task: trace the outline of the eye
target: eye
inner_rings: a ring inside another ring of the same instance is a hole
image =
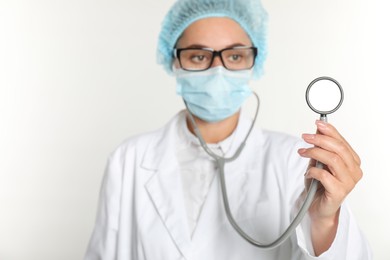
[[[206,56],[204,55],[195,55],[191,57],[191,61],[198,63],[203,62],[206,60]]]
[[[242,55],[238,54],[233,54],[228,57],[229,61],[234,62],[238,62],[242,59]]]

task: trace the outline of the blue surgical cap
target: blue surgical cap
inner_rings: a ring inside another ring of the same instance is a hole
[[[267,17],[267,13],[263,8],[259,0],[178,0],[171,8],[164,19],[158,41],[157,54],[157,62],[163,66],[171,75],[172,73],[173,50],[177,41],[187,27],[194,22],[203,18],[216,17],[226,17],[235,20],[246,32],[250,38],[254,46],[258,48],[258,53],[253,70],[253,74],[254,78],[258,78],[262,75],[263,65],[266,54],[265,29]]]

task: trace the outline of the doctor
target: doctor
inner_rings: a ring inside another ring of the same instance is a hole
[[[265,55],[265,28],[266,14],[258,0],[178,0],[168,13],[163,24],[158,47],[159,61],[177,80],[177,93],[186,101],[189,111],[181,111],[160,130],[128,139],[115,150],[110,157],[101,190],[99,207],[95,226],[84,260],[164,260],[267,259],[298,260],[305,259],[366,260],[371,259],[370,249],[353,216],[343,201],[362,177],[359,157],[333,125],[317,121],[318,134],[302,134],[303,141],[287,135],[256,129],[250,135],[244,150],[236,160],[226,165],[225,170],[228,194],[233,215],[242,228],[252,236],[266,243],[272,241],[282,233],[291,221],[305,194],[305,181],[314,178],[322,182],[315,199],[307,215],[294,234],[279,247],[271,250],[262,250],[244,241],[229,224],[224,211],[215,161],[202,149],[194,133],[192,124],[188,119],[188,113],[192,114],[204,139],[215,153],[228,157],[234,154],[248,132],[251,122],[240,115],[240,107],[252,93],[248,84],[251,79],[260,77]],[[322,170],[312,167],[315,159],[325,163],[328,167]]]

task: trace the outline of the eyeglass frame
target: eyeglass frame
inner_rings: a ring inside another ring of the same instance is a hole
[[[224,68],[231,71],[236,71],[249,70],[253,68],[254,67],[256,58],[258,54],[258,50],[257,47],[251,46],[235,46],[237,47],[233,47],[225,48],[221,50],[217,51],[211,48],[198,48],[194,47],[184,48],[174,48],[173,53],[174,58],[177,58],[179,62],[180,66],[183,70],[197,72],[205,71],[211,68],[215,58],[217,56],[219,57]],[[253,51],[253,63],[249,68],[236,70],[227,68],[225,64],[221,54],[225,51],[228,50],[233,50],[235,49],[252,49]],[[210,51],[212,54],[212,58],[210,63],[208,67],[204,69],[196,70],[191,69],[187,69],[182,66],[182,63],[180,57],[180,53],[186,50],[201,50]]]

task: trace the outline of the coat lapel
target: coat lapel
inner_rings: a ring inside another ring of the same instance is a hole
[[[178,119],[175,116],[176,120],[170,124],[163,134],[148,147],[142,166],[144,168],[155,171],[155,173],[145,185],[145,187],[156,210],[175,244],[184,257],[188,259],[190,252],[191,241],[187,221],[187,217],[184,204],[182,187],[179,172],[178,164],[175,153],[175,139]]]

